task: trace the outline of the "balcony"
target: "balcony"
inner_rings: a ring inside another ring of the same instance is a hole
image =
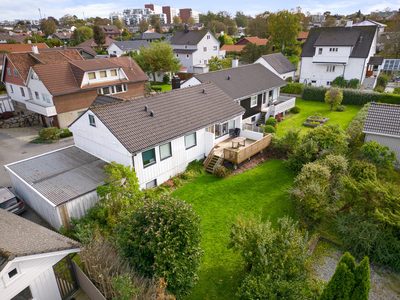
[[[32,100],[27,100],[26,102],[25,100],[26,108],[29,110],[45,116],[50,117],[56,115],[57,115],[56,109],[55,106],[44,106],[36,103]]]
[[[275,117],[278,113],[282,113],[294,107],[296,98],[294,97],[283,96],[279,96],[277,100],[278,101],[273,102],[269,107],[263,109],[262,111],[266,113],[265,120],[267,120],[270,116]]]
[[[313,63],[332,64],[342,64],[347,65],[348,63],[349,56],[338,56],[340,55],[330,56],[320,55],[317,55],[313,56]]]

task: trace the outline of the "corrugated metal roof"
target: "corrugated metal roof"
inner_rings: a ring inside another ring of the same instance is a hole
[[[14,172],[56,206],[92,191],[98,186],[104,184],[104,180],[107,176],[103,172],[103,168],[106,162],[74,146],[73,146],[30,159],[12,164],[7,167]]]

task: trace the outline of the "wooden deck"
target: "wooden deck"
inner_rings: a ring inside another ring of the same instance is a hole
[[[224,149],[228,149],[235,150],[235,152],[237,148],[232,148],[232,140],[235,138],[229,138],[215,145],[214,155],[221,157],[223,155],[224,151]],[[243,149],[243,148],[247,147],[256,142],[255,140],[250,139],[246,139],[245,142],[245,146],[240,146],[239,149]]]
[[[75,300],[91,300],[85,293],[80,287],[76,292],[66,299],[71,300],[69,299],[75,298]]]

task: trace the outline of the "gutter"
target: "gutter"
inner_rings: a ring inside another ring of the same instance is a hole
[[[373,132],[366,131],[362,131],[362,133],[375,135],[380,136],[390,137],[400,139],[400,136],[399,136],[388,134]]]

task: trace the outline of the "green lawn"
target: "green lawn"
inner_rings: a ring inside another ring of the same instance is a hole
[[[333,111],[330,111],[330,106],[324,102],[307,101],[297,98],[296,99],[296,106],[300,107],[301,110],[299,114],[290,114],[286,116],[284,121],[278,124],[277,136],[284,136],[287,130],[294,127],[296,128],[300,128],[303,134],[307,132],[308,130],[312,130],[313,128],[302,126],[303,122],[310,116],[316,113],[321,113],[323,117],[327,117],[331,119],[325,124],[333,123],[337,123],[344,129],[346,129],[352,120],[362,107],[360,106],[350,105],[346,105],[346,112],[341,112],[335,111],[335,105]]]
[[[277,219],[285,215],[295,216],[295,211],[285,191],[293,183],[294,177],[283,165],[281,160],[272,159],[255,168],[227,179],[221,179],[211,175],[202,175],[184,186],[173,192],[173,196],[194,205],[194,209],[202,217],[202,230],[203,234],[201,247],[204,251],[199,280],[192,294],[186,299],[196,299],[200,300],[213,299],[236,299],[235,294],[245,273],[245,267],[241,262],[240,256],[227,248],[230,226],[238,214],[251,213],[258,216],[261,212],[263,221],[269,218],[275,226]]]
[[[156,85],[159,86],[163,87],[162,88],[162,92],[167,91],[172,89],[172,85],[170,84],[157,83]],[[152,86],[155,84],[151,83],[151,87]]]

